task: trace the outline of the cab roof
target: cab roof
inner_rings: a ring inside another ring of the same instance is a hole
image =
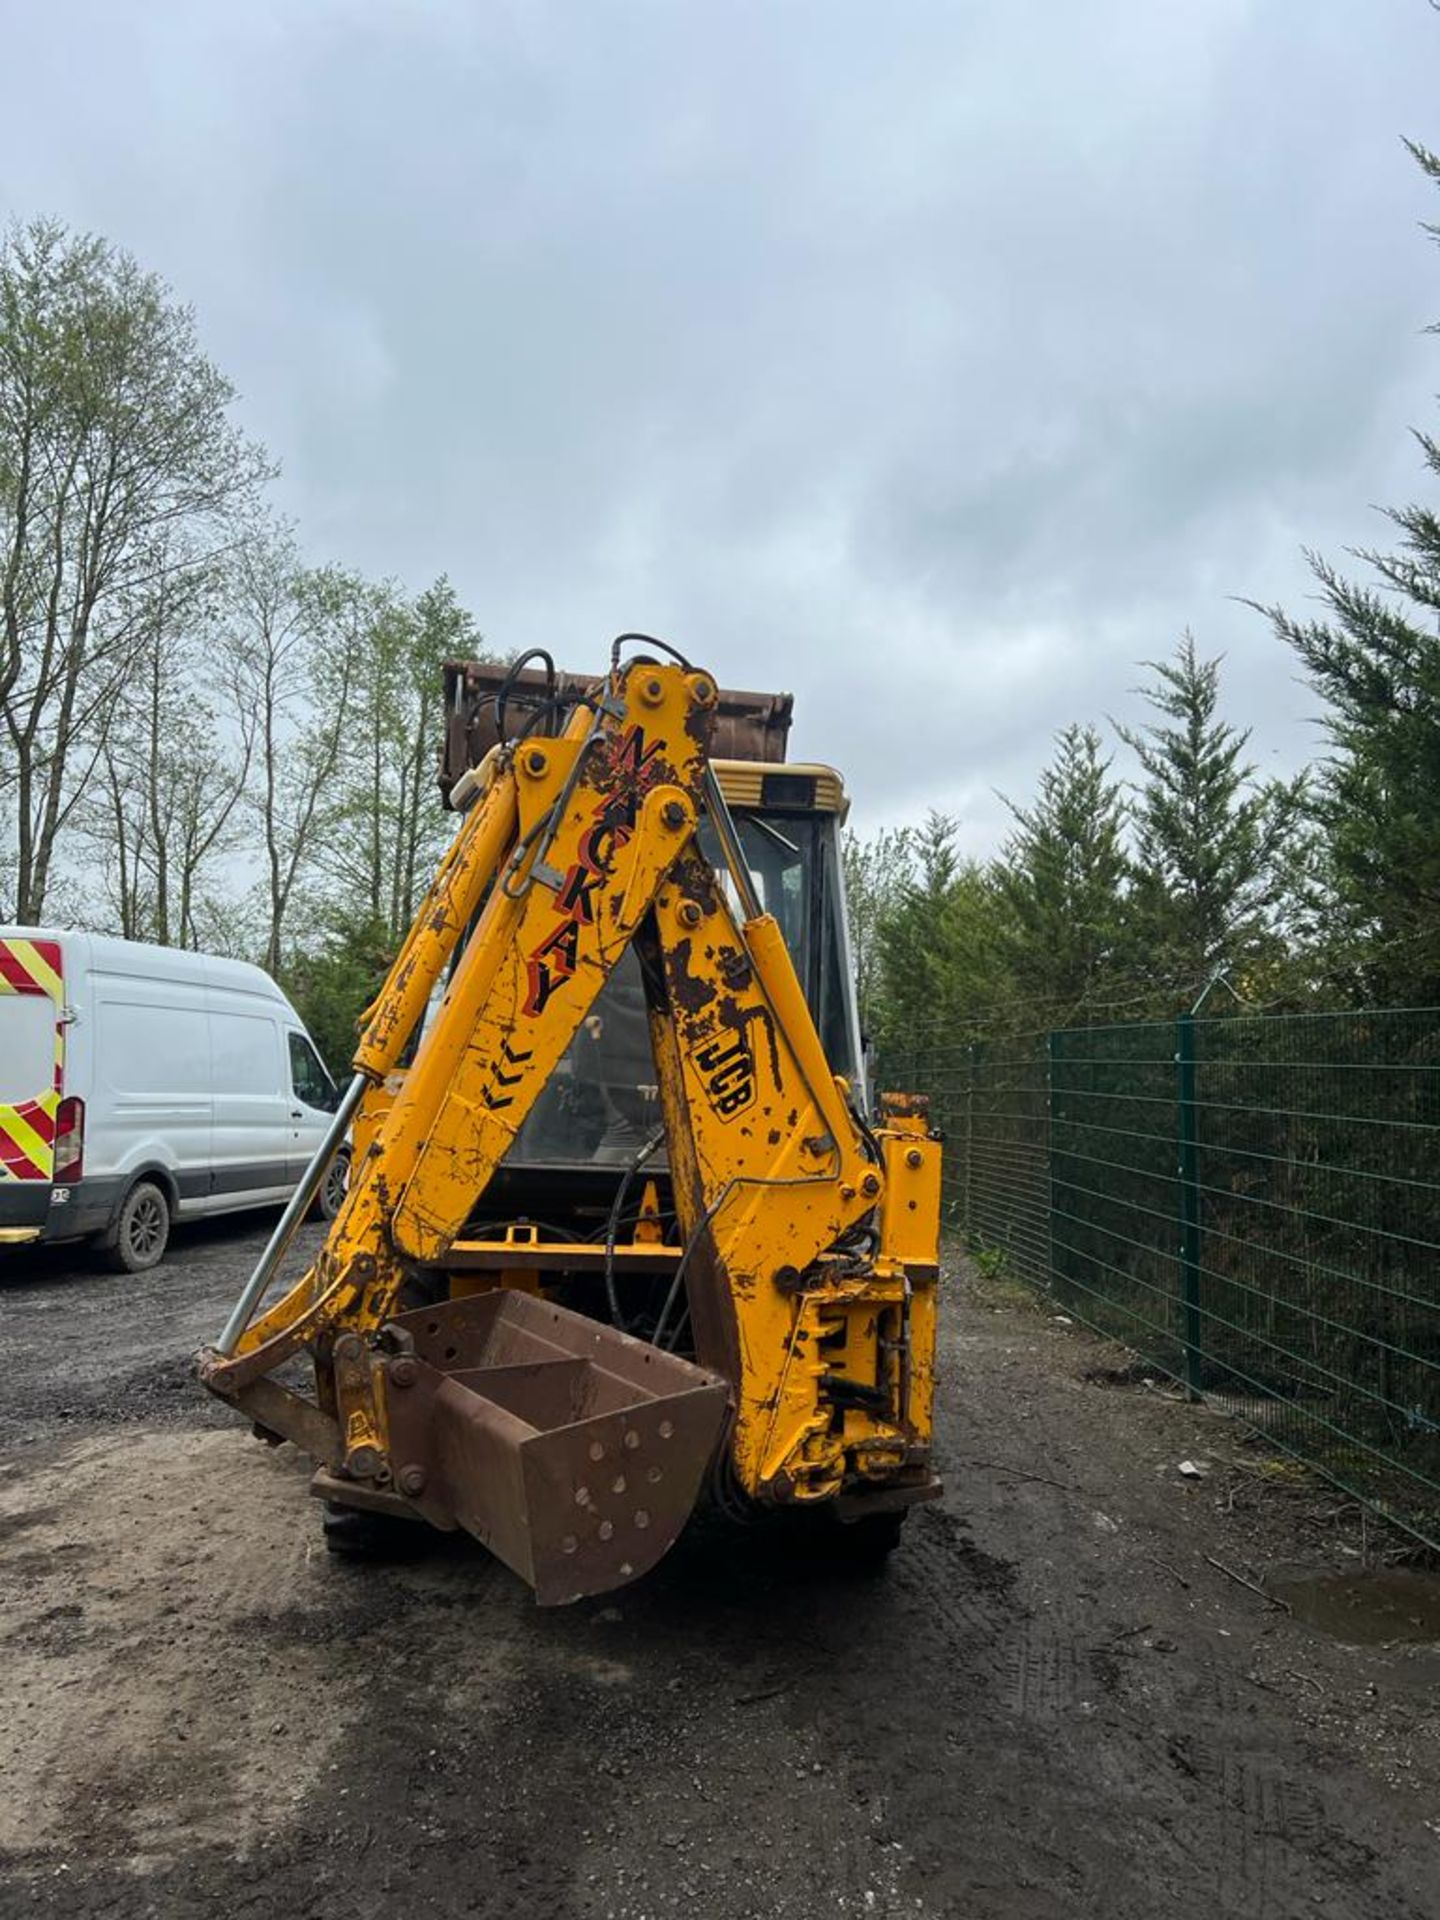
[[[741,811],[824,813],[834,815],[843,822],[848,813],[849,800],[839,771],[821,763],[779,763],[729,759],[711,761],[723,795],[731,807]]]

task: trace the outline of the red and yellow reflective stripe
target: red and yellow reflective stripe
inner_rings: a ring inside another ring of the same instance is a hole
[[[56,1013],[52,1085],[35,1097],[10,1106],[0,1105],[0,1179],[49,1180],[53,1175],[56,1117],[63,1088],[64,1028],[60,1018],[63,1007],[63,964],[60,944],[53,940],[0,939],[0,996],[20,994],[42,995],[54,1002]]]
[[[27,1101],[14,1106],[0,1107],[0,1175],[23,1179],[49,1179],[53,1170],[54,1142],[59,1093],[52,1091],[38,1101]]]
[[[63,1003],[62,955],[59,942],[48,940],[0,939],[0,993],[44,993],[60,1007]]]

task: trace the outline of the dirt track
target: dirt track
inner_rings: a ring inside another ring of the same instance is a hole
[[[29,1277],[0,1280],[0,1637],[0,1912],[43,1915],[604,1916],[785,1920],[839,1914],[1040,1920],[1059,1915],[1430,1920],[1440,1907],[1440,1654],[1432,1647],[1353,1649],[1312,1633],[1206,1562],[1255,1578],[1277,1563],[1349,1564],[1328,1496],[1265,1481],[1228,1423],[1143,1390],[1087,1380],[1116,1356],[1042,1316],[975,1305],[950,1283],[943,1445],[947,1500],[915,1517],[887,1576],[840,1580],[698,1523],[651,1580],[606,1602],[542,1613],[508,1572],[462,1546],[405,1567],[354,1569],[327,1558],[294,1450],[267,1451],[190,1386],[186,1356],[218,1323],[262,1236],[255,1227],[192,1234],[158,1275],[127,1282],[48,1259]],[[1179,1477],[1175,1463],[1199,1455],[1214,1463],[1201,1481]]]

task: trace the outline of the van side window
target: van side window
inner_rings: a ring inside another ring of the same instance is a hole
[[[288,1035],[290,1065],[293,1090],[297,1097],[312,1107],[326,1110],[334,1099],[334,1088],[329,1076],[310,1043],[303,1035],[292,1032]]]

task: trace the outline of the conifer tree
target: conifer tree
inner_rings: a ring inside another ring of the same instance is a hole
[[[1159,721],[1138,730],[1116,728],[1139,760],[1143,776],[1134,796],[1134,878],[1130,899],[1130,934],[1137,972],[1182,991],[1225,969],[1239,986],[1249,971],[1276,958],[1291,871],[1291,841],[1300,828],[1304,783],[1258,782],[1245,754],[1251,732],[1236,730],[1219,716],[1220,659],[1201,660],[1187,632],[1171,662],[1146,662],[1158,679],[1144,692]]]
[[[1332,966],[1358,996],[1381,1002],[1440,1005],[1440,584],[1440,513],[1434,504],[1415,504],[1387,511],[1401,538],[1394,554],[1365,550],[1356,555],[1374,570],[1373,585],[1354,584],[1320,556],[1309,556],[1327,612],[1324,618],[1297,621],[1278,608],[1265,609],[1279,636],[1294,649],[1329,708],[1328,729],[1335,754],[1323,770],[1315,801],[1334,898]],[[1417,433],[1428,475],[1440,478],[1440,440]],[[1407,142],[1428,179],[1440,187],[1440,156]],[[1440,240],[1440,225],[1425,230]]]
[[[1112,977],[1123,930],[1127,861],[1124,849],[1126,813],[1121,786],[1109,777],[1111,763],[1094,728],[1071,725],[1058,734],[1055,762],[1041,774],[1037,799],[1028,810],[1006,800],[1017,824],[991,874],[1004,913],[999,944],[1015,991],[1048,1019],[1067,1022],[1102,995]]]
[[[914,872],[879,928],[880,971],[878,1036],[883,1050],[949,1042],[962,1024],[983,1010],[992,1012],[1005,994],[1003,964],[999,954],[998,899],[988,871],[978,862],[963,858],[955,845],[957,821],[933,811],[914,837]]]

